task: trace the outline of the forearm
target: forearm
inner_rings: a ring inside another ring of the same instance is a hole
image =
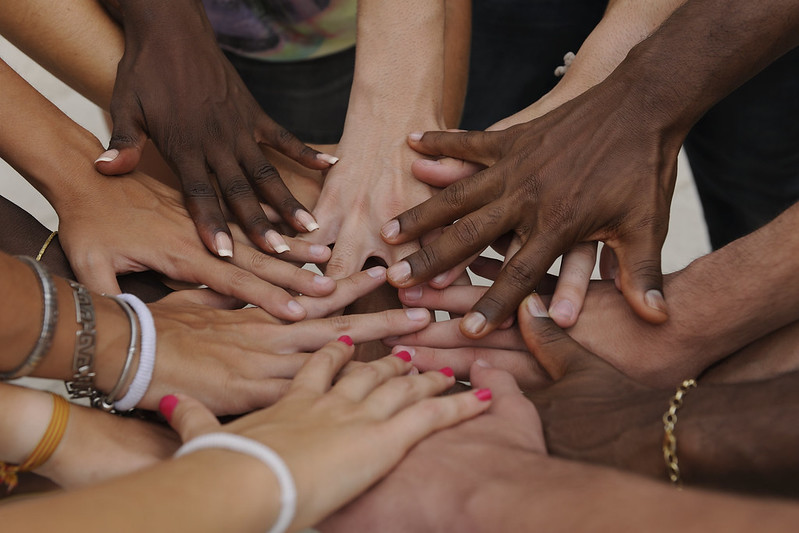
[[[465,100],[468,77],[471,39],[471,0],[446,0],[445,4],[446,14],[445,28],[443,114],[446,126],[450,128],[457,128],[460,122]]]

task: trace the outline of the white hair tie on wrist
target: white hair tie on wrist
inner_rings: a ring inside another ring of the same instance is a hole
[[[149,387],[154,369],[156,350],[156,332],[152,315],[148,307],[138,298],[131,294],[121,294],[117,297],[132,307],[138,318],[141,329],[141,345],[139,362],[136,374],[125,395],[113,404],[116,411],[123,412],[132,409],[143,399]]]
[[[297,496],[295,484],[289,468],[283,460],[274,450],[259,442],[236,434],[220,432],[201,435],[187,442],[180,447],[175,454],[176,458],[199,450],[211,448],[220,448],[245,454],[260,460],[274,473],[277,479],[280,491],[280,510],[277,518],[269,533],[284,533],[293,521],[296,510]]]

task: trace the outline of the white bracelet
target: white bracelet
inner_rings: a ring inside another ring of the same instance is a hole
[[[297,496],[295,484],[291,473],[283,459],[273,450],[267,446],[257,441],[231,433],[218,432],[201,435],[182,445],[173,456],[177,457],[203,449],[212,448],[219,448],[237,452],[248,455],[260,460],[273,471],[278,481],[280,492],[280,510],[277,518],[269,533],[284,533],[293,521],[296,510]]]
[[[138,298],[131,294],[122,294],[117,297],[129,304],[137,315],[141,331],[141,347],[138,368],[125,396],[114,403],[114,408],[120,412],[131,410],[143,399],[149,387],[154,369],[156,350],[156,332],[152,315],[148,307]]]

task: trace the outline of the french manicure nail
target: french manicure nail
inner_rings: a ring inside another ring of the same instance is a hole
[[[446,367],[439,369],[440,370],[438,371],[448,377],[454,377],[454,372],[452,368],[448,367]]]
[[[651,289],[645,293],[645,301],[648,306],[662,313],[666,313],[666,306],[664,298],[661,292],[655,289]]]
[[[461,326],[465,331],[475,335],[482,331],[487,323],[487,319],[482,313],[476,312],[469,312],[462,320]]]
[[[415,321],[427,320],[430,316],[430,312],[426,309],[420,308],[408,308],[410,309],[405,309],[405,313],[408,319]]]
[[[571,320],[573,316],[574,312],[574,308],[571,302],[567,300],[561,300],[551,307],[549,312],[549,316],[556,318],[560,318],[564,320]]]
[[[351,337],[347,335],[341,335],[337,340],[344,343],[349,346],[353,346],[353,341]]]
[[[396,283],[403,283],[410,279],[411,275],[411,268],[410,264],[406,261],[400,261],[390,267],[387,271],[387,276]]]
[[[287,304],[287,308],[292,314],[297,315],[304,313],[305,309],[301,305],[300,303],[295,300],[290,300]]]
[[[163,396],[159,403],[159,410],[168,422],[171,422],[172,415],[178,403],[178,398],[174,395],[170,395]]]
[[[319,229],[319,225],[311,214],[303,210],[298,210],[294,213],[296,218],[303,226],[307,232],[312,232]]]
[[[380,266],[376,266],[370,268],[365,271],[371,278],[376,279],[385,278],[386,272],[385,267]]]
[[[412,141],[420,141],[423,136],[423,132],[413,132],[408,135],[408,138]]]
[[[401,289],[403,292],[403,296],[405,300],[410,301],[416,301],[422,298],[423,292],[423,288],[420,284],[416,286],[405,289]]]
[[[285,252],[290,250],[288,245],[280,234],[273,230],[268,230],[265,234],[265,238],[269,245],[274,249],[276,253],[281,254]]]
[[[474,391],[475,396],[481,401],[486,401],[491,400],[492,396],[491,390],[486,388],[482,389],[481,389]]]
[[[411,362],[412,358],[410,353],[406,351],[401,351],[399,352],[393,353],[392,355],[397,357],[407,362]]]
[[[219,257],[233,257],[233,244],[231,239],[229,235],[224,232],[220,231],[215,234],[214,239],[215,246]]]
[[[400,224],[398,220],[392,219],[382,226],[381,231],[382,235],[386,238],[391,239],[395,237],[399,234],[400,230]]]
[[[541,318],[545,318],[549,316],[547,310],[544,306],[540,298],[537,294],[532,294],[527,297],[527,308],[530,313],[534,317]]]
[[[339,160],[339,158],[328,154],[322,153],[317,153],[316,158],[327,163],[331,165],[335,165]]]
[[[119,156],[119,151],[115,149],[111,149],[102,153],[95,161],[95,163],[102,162],[110,162],[115,160]]]

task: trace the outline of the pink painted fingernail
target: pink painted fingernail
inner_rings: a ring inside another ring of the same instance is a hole
[[[296,218],[303,226],[307,232],[312,232],[319,229],[319,225],[311,214],[303,210],[298,210],[294,213]]]
[[[400,224],[398,220],[394,219],[383,225],[381,229],[381,233],[385,238],[392,239],[398,235],[400,231]]]
[[[277,254],[281,254],[285,252],[290,250],[290,248],[286,242],[280,234],[273,230],[268,230],[265,234],[265,238],[269,245],[274,249]]]
[[[406,261],[400,261],[389,268],[387,272],[387,276],[396,283],[404,283],[410,278],[411,274],[411,268],[410,264]]]
[[[402,351],[391,354],[407,362],[411,362],[412,358],[410,353],[406,351]]]
[[[94,163],[103,162],[110,162],[115,160],[119,155],[119,151],[115,149],[111,149],[104,152],[96,159]]]
[[[222,231],[220,231],[215,234],[214,239],[215,246],[219,257],[233,257],[233,245],[232,240],[228,234]]]
[[[481,389],[474,391],[475,396],[481,401],[487,401],[492,399],[492,393],[490,389],[486,388],[482,389]]]
[[[339,160],[339,158],[328,154],[322,153],[317,153],[316,158],[329,164],[332,165],[336,164]]]
[[[337,340],[349,346],[353,346],[353,341],[351,337],[347,335],[341,335]]]
[[[179,401],[175,395],[167,395],[162,397],[159,403],[159,410],[168,422],[171,422],[172,415]]]
[[[423,292],[423,287],[420,285],[412,287],[405,289],[401,289],[402,293],[403,299],[409,301],[416,301],[422,298]]]
[[[461,327],[464,331],[476,336],[485,328],[487,321],[486,317],[482,313],[476,312],[469,312],[462,320]]]
[[[452,368],[448,367],[446,367],[439,369],[440,370],[438,371],[448,377],[454,377],[454,372]]]
[[[412,141],[419,141],[423,138],[423,133],[421,132],[413,132],[408,135],[408,138]]]

